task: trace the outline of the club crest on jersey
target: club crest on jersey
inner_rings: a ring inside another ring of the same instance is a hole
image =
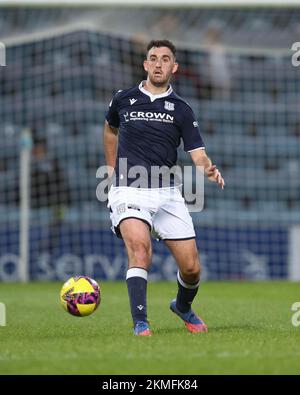
[[[175,107],[174,103],[173,103],[166,101],[165,102],[164,108],[169,111],[174,111]]]

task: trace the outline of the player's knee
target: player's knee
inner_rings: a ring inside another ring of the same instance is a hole
[[[197,281],[200,279],[201,269],[199,263],[199,262],[197,263],[193,263],[189,265],[188,265],[183,269],[181,269],[181,272],[184,277],[192,282]]]
[[[195,282],[199,281],[201,274],[201,267],[199,258],[198,254],[194,254],[194,256],[190,258],[190,260],[186,263],[185,267],[181,269],[181,272],[183,276],[187,281],[191,282]]]

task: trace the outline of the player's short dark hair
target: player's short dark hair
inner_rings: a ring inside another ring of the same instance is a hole
[[[167,40],[152,40],[148,43],[147,48],[147,53],[148,53],[150,49],[154,47],[158,48],[162,47],[166,47],[170,49],[174,56],[175,59],[176,55],[176,48],[174,44],[171,41]]]

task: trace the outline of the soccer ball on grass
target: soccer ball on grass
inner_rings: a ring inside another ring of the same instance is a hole
[[[77,276],[75,277],[71,277],[62,287],[60,294],[60,300],[63,307],[66,311],[75,316],[81,317],[90,315],[96,310],[100,303],[101,299],[101,294],[99,285],[96,281],[86,276]]]

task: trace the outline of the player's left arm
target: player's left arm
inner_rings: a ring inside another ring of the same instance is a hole
[[[210,181],[215,182],[224,190],[225,182],[221,174],[221,173],[216,166],[217,165],[213,165],[211,160],[207,155],[205,149],[197,149],[190,152],[191,157],[196,167],[200,167],[204,168],[204,173]]]

